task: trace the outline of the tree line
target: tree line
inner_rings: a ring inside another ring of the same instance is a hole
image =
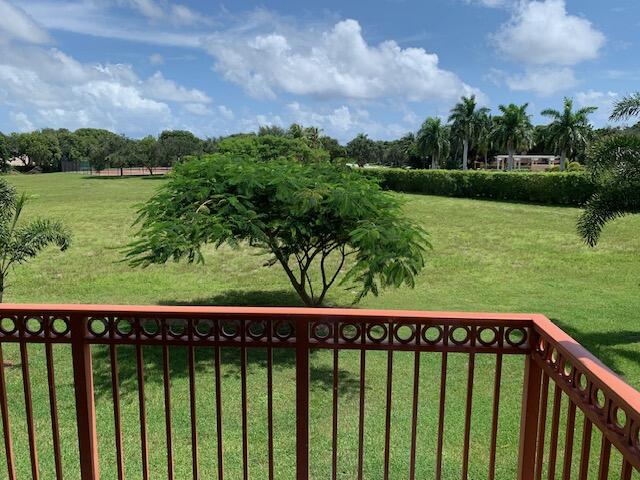
[[[574,162],[585,164],[588,146],[613,133],[624,131],[640,132],[640,127],[593,129],[588,116],[595,111],[595,107],[574,108],[572,99],[565,98],[562,110],[547,109],[540,113],[551,120],[547,125],[533,125],[527,104],[499,105],[498,114],[493,115],[489,109],[479,107],[474,96],[462,98],[451,110],[447,123],[436,117],[427,117],[417,132],[411,132],[396,140],[376,141],[361,132],[343,147],[337,139],[324,135],[319,127],[305,127],[294,123],[288,128],[273,125],[260,127],[258,132],[203,139],[186,130],[166,130],[159,135],[135,139],[103,129],[83,128],[73,131],[65,129],[45,129],[24,133],[0,134],[0,171],[7,170],[9,161],[18,159],[21,168],[25,170],[36,168],[45,172],[65,170],[65,165],[77,170],[80,164],[99,171],[108,168],[143,167],[153,174],[154,168],[171,166],[186,156],[197,156],[217,152],[220,144],[226,138],[245,137],[286,137],[317,151],[324,151],[330,160],[342,159],[363,166],[367,164],[397,167],[461,169],[465,170],[478,164],[486,166],[492,156],[502,153],[508,154],[507,168],[514,168],[514,155],[522,153],[542,154],[549,153],[560,156],[560,169],[564,170]]]

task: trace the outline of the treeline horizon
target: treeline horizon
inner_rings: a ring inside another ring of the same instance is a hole
[[[501,115],[492,117],[488,109],[477,108],[474,97],[464,98],[453,108],[447,124],[439,118],[428,117],[417,132],[410,132],[396,140],[373,140],[365,133],[360,133],[344,145],[318,127],[306,127],[295,123],[287,128],[275,125],[260,126],[257,132],[239,133],[226,136],[201,138],[186,130],[165,130],[156,136],[150,135],[137,139],[105,129],[91,128],[80,128],[76,130],[45,128],[28,132],[0,133],[0,171],[7,171],[11,160],[20,159],[22,171],[37,168],[45,173],[87,167],[98,171],[109,168],[144,167],[152,174],[155,167],[168,167],[188,156],[199,156],[217,152],[219,144],[226,138],[243,137],[286,137],[313,149],[325,151],[330,160],[340,159],[363,166],[367,164],[394,167],[464,169],[478,161],[485,163],[496,154],[519,153],[564,155],[572,162],[585,163],[588,144],[614,133],[626,131],[640,132],[640,124],[630,127],[613,127],[593,128],[586,117],[596,109],[590,106],[573,113],[571,99],[565,99],[565,111],[544,110],[551,118],[556,115],[560,118],[548,124],[532,125],[526,110],[528,104],[500,106]],[[587,113],[581,117],[576,127],[582,136],[580,141],[568,145],[560,145],[554,127],[568,121],[562,115],[578,114]]]

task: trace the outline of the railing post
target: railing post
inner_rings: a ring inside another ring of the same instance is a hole
[[[81,476],[82,480],[99,480],[99,468],[97,448],[97,440],[91,350],[90,344],[85,341],[88,327],[88,318],[79,316],[72,316],[70,320],[71,328],[72,352],[75,392],[77,425],[79,445]]]
[[[533,358],[534,352],[532,351],[525,359],[524,383],[522,405],[520,435],[518,469],[518,480],[533,480],[535,471],[537,431],[539,412],[539,408],[542,370]]]
[[[307,480],[309,476],[309,372],[309,325],[307,317],[296,318],[295,328],[296,346],[296,480]]]

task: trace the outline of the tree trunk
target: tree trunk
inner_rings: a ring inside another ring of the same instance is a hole
[[[487,169],[488,167],[488,154],[486,150],[484,153],[484,168]]]
[[[467,138],[466,137],[463,141],[463,170],[467,170],[468,168],[468,156],[469,142]]]
[[[3,300],[3,296],[4,290],[0,288],[0,302],[1,304]]]
[[[120,175],[122,178],[123,174],[123,167],[120,167]]]
[[[560,161],[560,171],[565,171],[566,167],[566,153],[564,150],[561,152]]]
[[[514,150],[511,148],[510,147],[508,154],[508,162],[507,169],[509,170],[513,170],[514,168]]]

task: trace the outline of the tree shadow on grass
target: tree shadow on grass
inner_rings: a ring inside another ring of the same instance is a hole
[[[220,294],[207,298],[203,298],[187,300],[171,299],[165,299],[158,302],[159,305],[175,306],[275,306],[279,307],[288,306],[293,306],[298,307],[303,305],[300,299],[293,291],[283,290],[229,290]]]
[[[554,318],[553,317],[552,321],[559,326],[573,337],[589,351],[615,372],[623,377],[630,373],[625,371],[620,364],[620,359],[625,359],[636,364],[640,364],[640,331],[625,330],[598,332],[586,332],[570,324]]]

